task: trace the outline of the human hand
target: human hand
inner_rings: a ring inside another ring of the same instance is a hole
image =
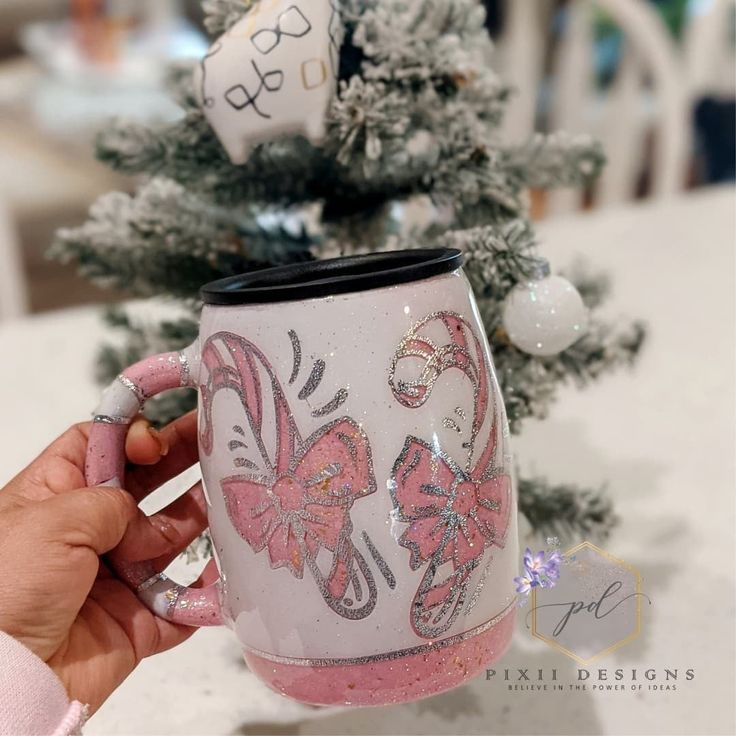
[[[126,491],[103,488],[85,489],[84,467],[90,423],[78,425],[66,432],[0,492],[0,630],[13,636],[46,662],[62,680],[71,698],[89,705],[93,713],[143,658],[166,650],[184,641],[195,629],[169,623],[151,613],[99,557],[104,554],[117,563],[153,560],[161,571],[202,532],[206,525],[206,507],[200,483],[165,510],[148,518],[137,508],[137,502],[197,461],[196,414],[188,414],[159,433],[150,432],[146,421],[135,421],[128,434],[125,454],[136,464],[126,475]]]

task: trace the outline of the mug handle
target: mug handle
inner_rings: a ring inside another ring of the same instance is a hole
[[[104,395],[90,433],[87,451],[85,472],[87,485],[120,488],[124,487],[125,453],[125,440],[130,423],[140,412],[148,399],[167,390],[185,387],[197,388],[196,369],[199,364],[199,349],[196,343],[181,352],[173,352],[150,357],[127,369],[115,379]],[[220,598],[219,581],[200,589],[181,586],[170,579],[162,572],[158,572],[151,561],[114,565],[117,574],[138,596],[143,603],[156,615],[172,623],[198,627],[220,625],[223,621]]]

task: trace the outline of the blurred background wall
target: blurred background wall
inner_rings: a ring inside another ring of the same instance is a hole
[[[596,189],[581,196],[562,191],[549,198],[532,192],[533,214],[540,219],[647,198],[668,196],[681,190],[734,180],[736,1],[727,0],[486,0],[489,29],[498,46],[491,63],[516,91],[505,129],[508,140],[528,138],[535,131],[588,132],[605,142],[610,167]],[[119,115],[153,121],[178,114],[162,92],[162,71],[170,60],[203,54],[207,46],[196,0],[0,0],[0,319],[95,301],[121,298],[77,279],[73,272],[43,257],[56,227],[81,223],[96,196],[113,188],[131,190],[136,182],[114,175],[93,160],[91,144],[95,133],[110,116]]]

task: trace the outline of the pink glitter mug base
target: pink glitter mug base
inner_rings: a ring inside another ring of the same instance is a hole
[[[482,633],[448,646],[439,646],[422,653],[358,664],[317,666],[274,662],[246,650],[244,656],[249,668],[273,690],[287,697],[305,703],[316,705],[382,706],[408,702],[445,692],[476,676],[484,669],[502,657],[510,645],[516,618],[516,609],[512,608],[494,625]]]

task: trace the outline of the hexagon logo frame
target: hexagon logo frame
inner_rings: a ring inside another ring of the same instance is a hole
[[[564,552],[560,578],[555,586],[540,593],[536,587],[531,594],[532,636],[555,648],[582,665],[587,665],[635,640],[641,630],[641,574],[637,568],[601,549],[588,540]]]

